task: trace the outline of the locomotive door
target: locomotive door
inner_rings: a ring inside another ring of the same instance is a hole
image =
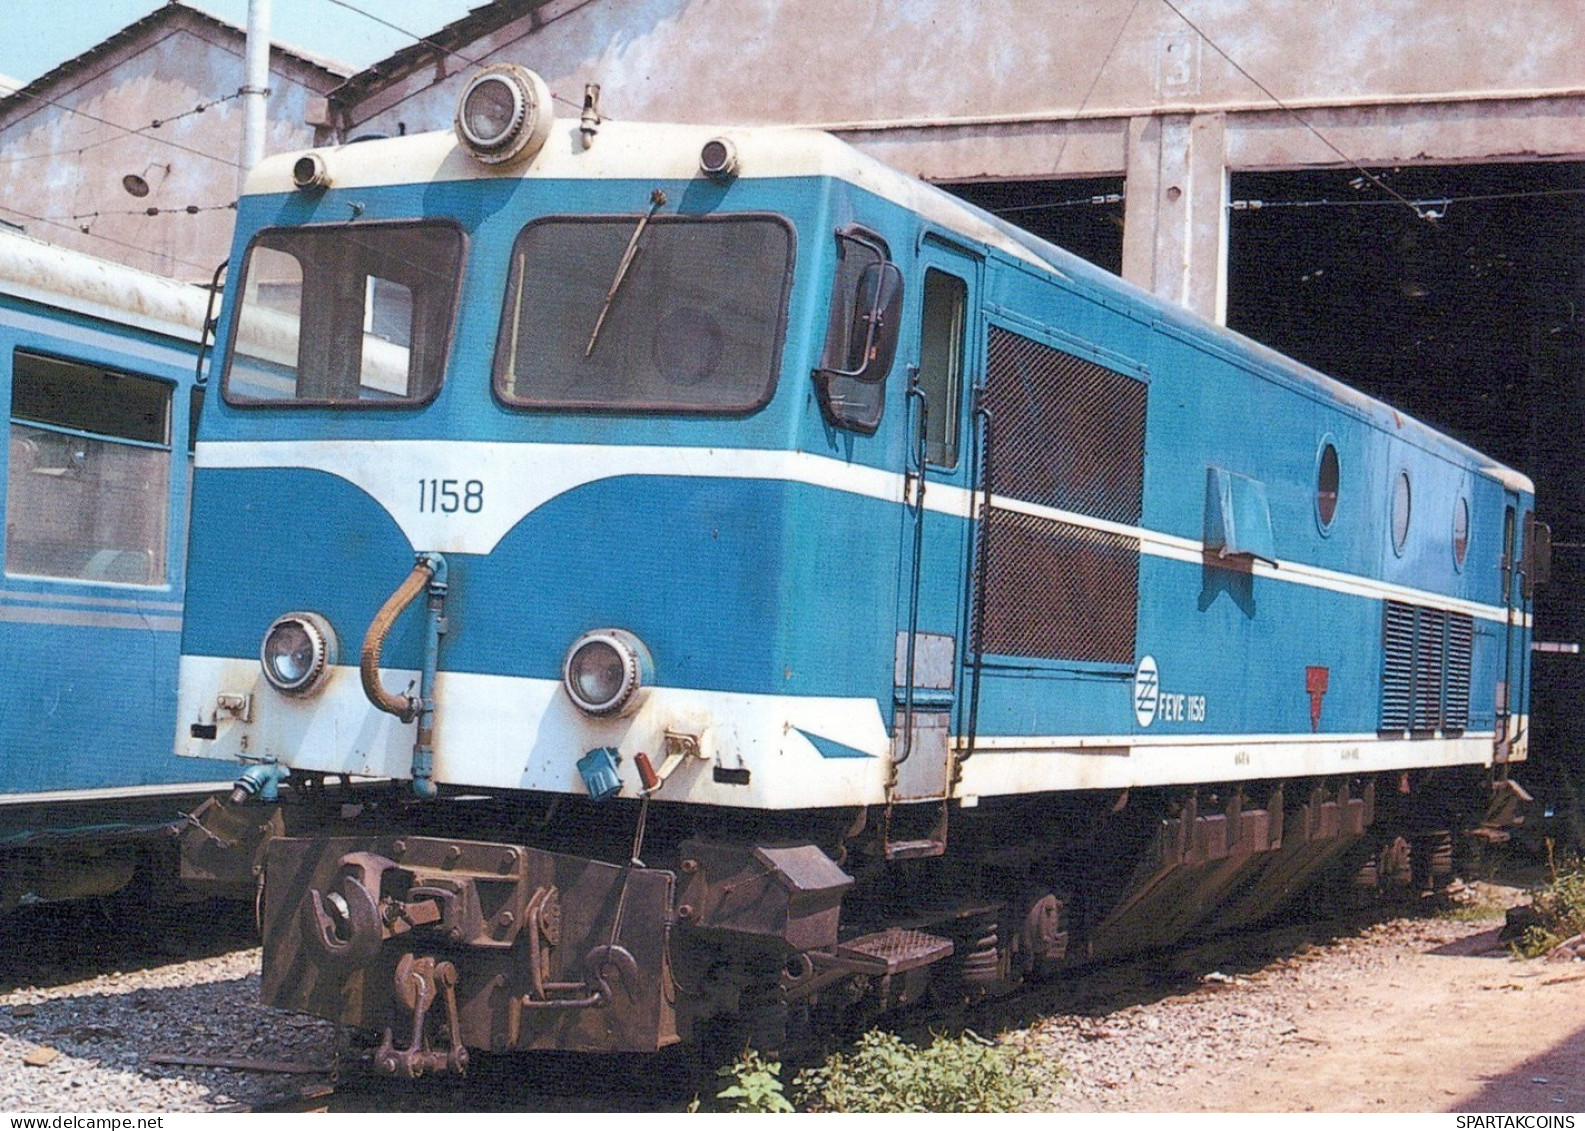
[[[962,655],[969,534],[967,408],[982,351],[977,311],[980,259],[927,238],[920,250],[915,352],[908,370],[905,496],[894,674],[894,748],[888,795],[886,850],[889,857],[939,855],[945,848],[947,803],[954,779],[953,729]]]
[[[1535,521],[1533,511],[1525,510],[1520,495],[1511,491],[1505,493],[1503,540],[1503,602],[1506,610],[1502,672],[1497,692],[1496,731],[1494,762],[1501,764],[1509,761],[1515,745],[1524,739],[1522,706],[1528,699],[1529,651],[1523,620],[1532,607],[1531,602],[1542,555],[1537,544],[1541,539],[1540,524]]]

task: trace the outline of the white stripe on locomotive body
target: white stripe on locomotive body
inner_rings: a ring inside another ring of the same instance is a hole
[[[701,757],[684,761],[657,794],[661,800],[779,810],[885,803],[892,741],[875,699],[747,694],[652,687],[640,709],[627,718],[593,719],[578,713],[555,680],[440,671],[435,692],[448,709],[436,714],[435,777],[472,788],[584,793],[575,765],[578,752],[601,746],[618,748],[625,795],[636,796],[641,786],[633,756],[660,751],[667,731],[697,735]],[[1279,778],[1491,763],[1494,734],[1489,731],[1453,737],[1381,740],[1377,735],[1125,735],[980,737],[954,795],[980,797],[1031,792],[1200,783],[1253,778]],[[289,760],[293,770],[398,779],[410,777],[411,727],[368,709],[357,667],[334,667],[322,691],[304,701],[269,695],[256,660],[187,656],[182,659],[178,718],[185,722],[213,719],[213,688],[269,700],[270,708],[245,725],[218,717],[214,740],[191,740],[187,754]],[[383,670],[386,687],[416,684],[416,670]],[[715,781],[715,769],[751,771],[746,785]],[[834,741],[852,753],[844,757],[825,757],[813,739]]]
[[[702,757],[685,761],[659,794],[662,800],[786,809],[883,802],[891,741],[875,699],[763,695],[651,687],[633,715],[606,719],[586,717],[574,707],[557,680],[439,671],[435,696],[447,709],[435,713],[435,779],[480,788],[539,790],[578,795],[587,792],[575,765],[582,752],[603,746],[619,748],[626,795],[636,796],[640,788],[633,757],[641,750],[659,759],[667,731],[697,735]],[[355,665],[332,668],[323,689],[307,700],[271,695],[256,660],[186,656],[181,660],[178,717],[183,723],[214,718],[214,687],[268,701],[270,708],[244,726],[217,717],[215,740],[179,740],[178,752],[207,757],[279,758],[298,770],[405,779],[411,776],[412,728],[389,715],[370,712]],[[850,757],[824,758],[806,735],[833,740],[852,751]],[[752,771],[746,787],[717,783],[712,776],[715,768]],[[417,685],[417,670],[382,670],[386,687]]]
[[[417,550],[487,555],[515,524],[553,499],[585,484],[630,475],[759,479],[793,482],[902,504],[904,474],[798,451],[634,445],[591,445],[383,439],[377,442],[328,440],[202,442],[197,447],[196,466],[207,469],[289,468],[322,471],[352,483],[382,505]],[[1503,608],[1284,559],[1272,564],[1254,562],[1255,576],[1371,599],[1408,601],[1506,624],[1511,613]],[[993,506],[1139,540],[1144,554],[1199,565],[1206,550],[1201,541],[994,495]],[[420,511],[418,486],[423,479],[483,479],[486,503],[478,514]],[[981,496],[964,488],[931,482],[925,492],[926,509],[967,519],[977,513]],[[510,492],[490,490],[492,483],[511,484]],[[506,494],[509,506],[491,505]],[[1528,626],[1529,614],[1514,617]]]
[[[105,628],[179,633],[183,624],[180,616],[157,616],[140,613],[132,613],[44,608],[29,606],[0,605],[0,623],[21,623],[76,627]]]
[[[962,799],[1054,790],[1127,788],[1166,784],[1191,784],[1313,777],[1470,765],[1491,765],[1493,731],[1458,736],[1383,741],[1376,735],[1211,735],[1164,738],[1148,743],[1140,736],[976,740],[975,754],[963,762],[954,795]],[[1516,749],[1511,761],[1524,760],[1523,749]],[[1528,718],[1519,721],[1528,731]]]
[[[126,583],[96,581],[92,583],[97,588],[124,589],[130,591],[128,597],[110,597],[79,595],[75,593],[47,592],[32,592],[8,589],[0,590],[0,604],[13,602],[67,607],[84,606],[96,606],[141,611],[155,610],[170,613],[180,613],[183,607],[182,602],[165,600],[145,600],[137,594],[141,591],[169,594],[169,586],[139,586]],[[12,580],[26,580],[25,575],[13,575]],[[61,579],[41,578],[38,580],[54,582]]]
[[[16,793],[0,793],[0,806],[13,806],[162,798],[169,797],[174,803],[179,799],[208,795],[230,788],[233,782],[224,780],[212,781],[175,782],[170,784]],[[186,819],[173,812],[172,821]]]

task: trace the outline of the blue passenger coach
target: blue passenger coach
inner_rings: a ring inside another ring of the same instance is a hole
[[[193,373],[207,298],[206,291],[43,243],[13,231],[0,231],[0,390],[10,407],[5,471],[3,576],[0,586],[0,809],[0,906],[116,891],[170,839],[171,826],[226,773],[173,756],[166,736],[174,723],[192,422],[199,395]],[[175,869],[174,851],[157,859]]]
[[[1525,750],[1533,495],[1525,478],[1382,404],[1189,314],[813,131],[553,121],[541,79],[504,65],[469,82],[455,130],[272,158],[258,168],[241,203],[217,383],[200,430],[180,693],[179,752],[248,763],[257,780],[313,788],[328,776],[391,778],[390,796],[323,834],[275,840],[264,865],[265,1000],[388,1033],[376,1063],[404,1075],[465,1067],[468,1048],[650,1049],[744,1026],[764,1040],[937,994],[972,998],[1059,965],[1260,917],[1323,876],[1434,888]]]

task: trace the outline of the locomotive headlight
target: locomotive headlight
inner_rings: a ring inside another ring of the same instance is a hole
[[[337,643],[333,628],[323,617],[313,613],[297,612],[282,616],[271,624],[262,641],[260,657],[264,675],[272,686],[283,693],[300,696],[311,694],[322,686],[329,667],[336,662]]]
[[[601,629],[586,633],[576,640],[566,656],[563,667],[563,684],[570,698],[585,713],[598,716],[617,714],[637,704],[639,694],[653,677],[652,663],[647,649],[637,637],[621,629]]]
[[[487,164],[499,164],[531,158],[547,141],[553,122],[550,93],[543,79],[533,71],[515,64],[498,64],[486,68],[468,82],[459,98],[454,123],[458,139],[478,161]]]

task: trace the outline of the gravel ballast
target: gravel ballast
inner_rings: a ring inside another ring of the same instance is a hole
[[[215,957],[179,962],[132,972],[113,972],[59,987],[17,989],[0,996],[0,1107],[8,1111],[81,1111],[202,1112],[269,1096],[306,1077],[149,1063],[150,1055],[166,1054],[330,1064],[336,1038],[332,1025],[267,1009],[258,1003],[260,951],[248,949]]]
[[[330,1066],[338,1036],[328,1023],[271,1010],[259,1004],[258,948],[244,947],[200,958],[164,958],[156,953],[116,971],[113,958],[75,980],[8,963],[0,997],[0,1106],[10,1112],[204,1112],[255,1102],[321,1081],[325,1077],[153,1063],[158,1055],[221,1057]],[[1056,1003],[1003,1037],[1035,1049],[1052,1067],[1036,1108],[1055,1111],[1174,1110],[1181,1089],[1201,1068],[1262,1064],[1285,1048],[1316,1040],[1308,1016],[1318,994],[1351,981],[1389,975],[1406,954],[1490,932],[1500,917],[1478,922],[1428,917],[1389,920],[1323,943],[1295,945],[1270,962],[1184,970],[1179,963],[1159,989]],[[0,945],[18,946],[14,931]],[[566,1111],[565,1102],[543,1106]]]

